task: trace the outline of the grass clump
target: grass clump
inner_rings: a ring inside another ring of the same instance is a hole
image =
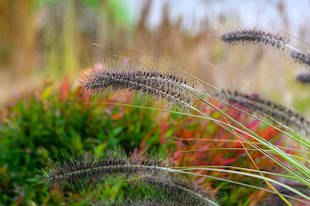
[[[158,137],[159,129],[153,118],[157,114],[149,110],[142,110],[134,108],[128,110],[118,106],[97,107],[93,105],[78,103],[71,104],[67,102],[79,100],[78,93],[72,92],[67,99],[67,101],[61,101],[57,95],[52,95],[48,97],[31,97],[26,101],[19,101],[13,106],[6,108],[7,115],[2,118],[0,125],[0,137],[1,153],[0,157],[1,179],[1,190],[0,201],[6,205],[18,200],[20,194],[24,194],[20,201],[25,204],[29,201],[43,202],[48,200],[48,188],[41,184],[40,175],[42,169],[48,165],[50,160],[56,161],[60,158],[67,158],[88,152],[93,153],[101,153],[104,149],[120,145],[128,152],[139,146],[143,138],[148,135],[150,140],[146,142],[152,150],[158,148],[159,144],[156,140]],[[142,117],[146,120],[144,122],[136,121]]]

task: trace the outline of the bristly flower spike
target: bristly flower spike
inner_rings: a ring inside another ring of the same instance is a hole
[[[285,38],[279,35],[276,35],[268,32],[256,30],[252,29],[253,30],[242,30],[231,32],[226,33],[220,36],[221,40],[227,43],[239,43],[243,42],[248,43],[253,43],[263,45],[268,45],[274,47],[278,49],[284,50],[289,41],[285,39]]]
[[[116,69],[112,70],[105,68],[106,66],[101,64],[97,64],[93,70],[88,70],[81,75],[81,84],[83,89],[86,93],[91,94],[97,93],[109,88],[113,90],[117,90],[128,89],[132,91],[138,91],[143,93],[148,94],[156,98],[166,99],[169,102],[179,105],[186,104],[190,105],[192,102],[192,98],[189,94],[186,89],[183,85],[187,85],[187,81],[172,74],[168,74],[154,71],[132,70],[120,70]]]
[[[135,174],[141,173],[157,174],[161,167],[165,166],[157,161],[145,160],[141,162],[137,162],[134,160],[129,160],[122,158],[112,158],[110,159],[104,160],[86,159],[88,160],[81,159],[68,161],[59,166],[51,170],[44,175],[43,180],[49,185],[60,185],[70,183],[74,186],[80,186],[84,180],[93,180],[104,176],[116,174],[130,175]]]
[[[248,29],[244,30],[240,30],[226,33],[220,36],[220,38],[223,42],[231,44],[236,43],[234,44],[245,43],[250,43],[259,45],[263,46],[267,45],[273,47],[274,47],[282,51],[285,51],[286,55],[296,62],[306,66],[310,68],[310,56],[307,52],[302,51],[289,43],[289,39],[285,38],[281,35],[254,29]]]
[[[295,62],[308,66],[310,66],[310,55],[297,50],[292,50],[290,54],[290,56]]]
[[[310,134],[310,122],[304,116],[297,112],[278,104],[268,100],[262,98],[257,95],[252,95],[244,94],[240,92],[236,91],[222,90],[224,97],[225,98],[232,103],[234,103],[249,109],[255,112],[257,112],[272,120],[277,121],[286,125],[294,127],[295,129],[304,131],[306,134]]]
[[[176,170],[170,169],[166,163],[151,159],[145,159],[141,160],[137,159],[113,158],[105,160],[97,160],[93,159],[83,160],[73,160],[65,163],[61,166],[59,166],[45,174],[43,178],[48,185],[53,186],[60,186],[70,184],[68,185],[78,189],[82,189],[86,187],[91,183],[95,183],[102,178],[112,175],[117,175],[132,176],[141,175],[141,181],[154,187],[168,195],[169,199],[173,201],[178,201],[187,203],[187,205],[207,205],[218,206],[218,204],[211,199],[209,194],[198,189],[184,182],[172,173],[177,171]]]

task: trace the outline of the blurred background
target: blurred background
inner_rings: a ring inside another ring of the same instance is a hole
[[[309,72],[307,68],[294,62],[283,53],[270,47],[266,48],[244,44],[233,46],[225,44],[219,38],[221,34],[240,29],[259,29],[289,38],[292,44],[306,52],[310,50],[310,0],[127,0],[0,0],[0,161],[0,201],[5,205],[47,205],[51,202],[60,205],[76,195],[51,197],[49,187],[42,184],[41,173],[43,168],[51,166],[50,161],[82,154],[101,154],[108,149],[118,145],[124,147],[128,153],[153,149],[177,165],[195,165],[232,166],[255,169],[238,139],[210,121],[190,117],[138,108],[104,104],[89,104],[88,99],[80,94],[79,81],[79,74],[110,57],[118,59],[133,58],[138,62],[152,66],[155,61],[145,55],[149,55],[193,74],[219,88],[237,90],[248,93],[257,93],[266,98],[297,110],[306,116],[310,117],[310,87],[296,81],[295,76],[301,73]],[[256,206],[266,195],[264,191],[228,184],[224,181],[212,181],[208,178],[194,178],[192,180],[216,194],[221,205]],[[307,154],[273,128],[261,126],[260,122],[230,108],[223,107],[227,113],[270,142],[288,149],[295,148],[291,154]],[[210,177],[225,178],[260,187],[269,188],[260,179],[212,171],[207,173]],[[251,150],[251,154],[260,169],[267,171],[282,172],[281,168],[258,151]],[[131,94],[125,95],[114,93],[105,98],[104,101],[115,102],[152,105],[152,100],[144,101]],[[103,190],[106,198],[115,199],[122,196],[119,183],[112,187],[105,183],[107,189]],[[201,104],[200,109],[216,119],[223,120],[219,113]],[[169,67],[157,61],[156,67]],[[275,201],[268,200],[264,202],[276,205]],[[216,104],[220,109],[224,105]]]
[[[122,48],[132,49],[156,57],[190,72],[220,88],[231,88],[253,93],[257,92],[276,101],[281,100],[288,106],[294,106],[302,112],[306,112],[310,97],[308,93],[308,88],[295,82],[295,75],[306,69],[283,57],[281,53],[268,49],[248,47],[230,47],[222,43],[218,37],[224,32],[237,29],[254,28],[270,31],[292,38],[301,46],[306,47],[310,37],[308,21],[309,17],[310,1],[306,0],[295,1],[291,0],[194,0],[190,1],[182,0],[66,0],[1,0],[0,8],[0,105],[4,105],[17,98],[33,93],[35,89],[44,83],[61,81],[67,76],[73,81],[77,80],[79,73],[110,54],[111,49]]]

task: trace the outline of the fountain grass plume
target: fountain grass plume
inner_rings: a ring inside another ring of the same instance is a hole
[[[112,176],[117,176],[136,177],[140,184],[146,184],[156,189],[160,193],[164,193],[168,198],[168,203],[170,202],[185,203],[185,205],[217,205],[217,204],[208,193],[183,181],[180,177],[174,174],[174,169],[170,169],[167,165],[168,163],[155,159],[146,158],[142,159],[134,159],[136,158],[129,159],[122,157],[120,158],[97,159],[93,158],[72,160],[63,163],[55,168],[46,170],[45,174],[43,176],[43,181],[51,187],[62,187],[68,185],[78,189],[86,189],[91,186],[89,185],[98,184],[103,181],[105,177]],[[155,195],[154,200],[158,201]]]
[[[292,50],[294,51],[291,51],[290,56],[294,61],[298,63],[309,67],[310,65],[310,55],[306,53],[296,50]]]
[[[288,126],[292,127],[298,130],[301,130],[308,134],[310,133],[310,121],[306,119],[303,115],[299,113],[281,105],[266,99],[261,98],[259,95],[250,95],[246,94],[236,91],[222,90],[223,97],[232,103],[237,104],[241,106],[249,109],[252,111],[257,112],[270,119],[284,124]]]
[[[263,31],[252,29],[248,30],[240,30],[226,33],[220,36],[221,40],[227,43],[252,43],[260,45],[266,45],[270,46],[275,47],[278,49],[284,50],[289,41],[283,37],[279,35]]]
[[[64,185],[69,184],[78,189],[82,189],[84,184],[87,184],[88,182],[96,180],[106,176],[113,175],[124,175],[128,176],[142,173],[153,174],[164,173],[164,170],[161,170],[161,168],[165,168],[164,164],[157,160],[149,159],[141,161],[131,160],[124,158],[116,158],[102,159],[90,158],[84,159],[80,158],[67,161],[60,164],[55,164],[54,168],[48,170],[44,172],[43,179],[45,183],[51,186],[56,185],[60,186]],[[82,188],[78,187],[82,186]]]
[[[191,96],[184,87],[187,83],[185,79],[178,77],[176,75],[153,71],[144,71],[140,68],[136,69],[134,68],[124,69],[114,68],[109,65],[97,64],[94,69],[88,70],[81,75],[81,84],[84,92],[91,94],[99,93],[107,89],[112,89],[113,91],[127,89],[131,91],[135,91],[140,92],[151,95],[153,97],[166,100],[170,103],[183,106],[184,103],[191,105],[193,100]]]
[[[249,44],[254,44],[264,46],[270,46],[285,52],[291,59],[297,63],[304,65],[307,67],[310,67],[310,55],[300,49],[295,47],[294,45],[290,44],[289,39],[282,36],[278,34],[275,34],[268,32],[260,30],[250,29],[244,29],[246,30],[241,30],[230,32],[225,33],[220,36],[220,38],[223,42],[231,44],[242,44],[240,43]]]
[[[174,175],[169,175],[171,176],[161,177],[156,177],[154,176],[143,178],[143,182],[153,185],[156,188],[168,195],[172,201],[178,201],[183,203],[187,205],[217,205],[217,204],[213,199],[210,194],[198,187],[191,184],[187,183],[184,181],[179,177]]]

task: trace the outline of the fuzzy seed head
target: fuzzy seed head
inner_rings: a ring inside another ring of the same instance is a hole
[[[68,161],[50,170],[43,178],[45,182],[49,185],[62,185],[70,182],[74,186],[81,186],[85,180],[95,180],[102,177],[109,175],[116,175],[114,174],[123,175],[129,175],[141,173],[158,174],[158,168],[166,166],[164,162],[158,160],[148,159],[139,160],[135,159],[113,158],[98,160],[89,158],[91,159],[77,159]]]
[[[262,45],[266,45],[270,46],[275,47],[278,49],[284,50],[288,42],[285,38],[279,35],[273,34],[268,32],[256,30],[252,29],[253,30],[242,30],[231,32],[226,33],[222,35],[221,35],[220,39],[225,42],[228,43],[252,43]]]
[[[293,50],[292,52],[291,50],[290,56],[294,61],[295,59],[295,62],[302,64],[306,66],[310,66],[310,55],[302,52]]]
[[[304,116],[297,112],[278,104],[268,100],[262,98],[257,95],[252,95],[244,94],[240,92],[236,91],[222,90],[223,95],[224,93],[224,98],[232,103],[237,104],[244,107],[249,109],[255,112],[257,112],[270,119],[285,124],[285,125],[293,127],[298,130],[301,130],[309,134],[310,130],[310,122]]]
[[[99,182],[99,178],[113,175],[137,176],[144,177],[140,179],[141,183],[149,185],[166,194],[169,199],[169,201],[179,203],[187,203],[184,205],[217,205],[210,197],[208,193],[183,181],[180,177],[172,173],[167,163],[156,159],[144,158],[146,159],[132,158],[128,159],[123,157],[119,158],[114,158],[98,160],[94,159],[87,159],[73,160],[66,162],[52,170],[44,176],[44,179],[47,184],[53,186],[59,186],[68,184],[77,189],[83,189],[83,187],[87,187],[91,183]],[[157,202],[159,200],[153,199]]]
[[[132,70],[106,70],[102,64],[96,65],[94,70],[88,70],[81,75],[81,83],[84,91],[90,94],[101,92],[107,89],[117,90],[128,89],[131,91],[136,91],[148,94],[156,98],[165,99],[171,102],[179,105],[186,104],[191,104],[192,99],[184,86],[181,86],[187,84],[186,80],[171,74],[167,74],[159,72],[152,71]]]
[[[171,199],[175,201],[179,201],[185,204],[186,205],[193,205],[197,206],[208,205],[217,205],[212,199],[208,193],[204,191],[200,188],[194,186],[183,181],[179,178],[172,176],[162,178],[151,176],[153,177],[147,177],[143,179],[143,182],[150,184],[167,194]]]

